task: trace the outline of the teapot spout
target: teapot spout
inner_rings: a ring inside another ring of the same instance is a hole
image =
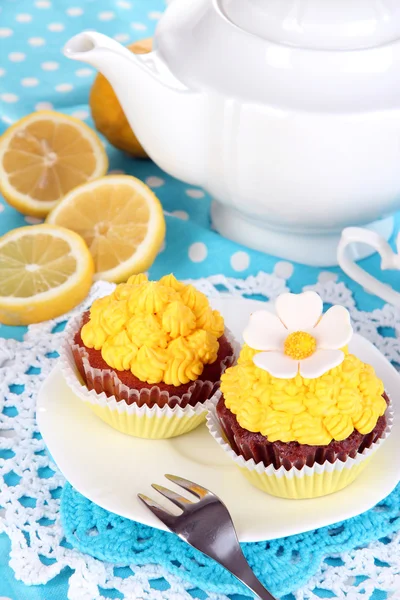
[[[136,55],[114,40],[100,33],[89,31],[73,36],[64,47],[64,53],[68,58],[89,64],[97,69],[108,79],[114,90],[132,128],[148,154],[161,168],[175,177],[194,185],[202,185],[205,180],[204,176],[205,166],[202,159],[205,155],[205,104],[202,94],[191,91],[173,75],[157,51],[148,54]]]
[[[80,61],[91,65],[101,72],[108,78],[114,75],[113,70],[118,66],[119,57],[124,57],[130,60],[131,53],[126,48],[107,36],[96,32],[88,31],[73,36],[65,45],[63,51],[65,56],[71,59]]]

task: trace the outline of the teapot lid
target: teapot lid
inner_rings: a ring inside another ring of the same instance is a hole
[[[280,109],[289,109],[336,113],[345,111],[358,112],[387,108],[398,109],[400,94],[400,0],[173,0],[160,20],[156,32],[154,45],[161,62],[188,90],[212,94],[218,104],[218,99],[244,100]],[[229,118],[227,111],[220,119]]]
[[[225,17],[241,29],[271,42],[308,49],[331,50],[355,50],[376,47],[392,42],[400,37],[400,0],[217,0]]]

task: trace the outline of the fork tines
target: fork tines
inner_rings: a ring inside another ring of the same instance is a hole
[[[204,498],[207,496],[214,495],[210,491],[203,487],[191,481],[181,477],[168,474],[164,475],[168,480],[185,489],[192,493],[195,496],[200,499]]]
[[[155,501],[149,497],[143,494],[138,494],[139,499],[147,506],[154,515],[164,523],[167,527],[171,527],[174,522],[178,518]],[[213,495],[209,490],[184,478],[168,474],[164,476],[170,481],[188,491],[200,500]],[[194,503],[190,500],[163,486],[152,484],[153,488],[169,500],[183,511]]]

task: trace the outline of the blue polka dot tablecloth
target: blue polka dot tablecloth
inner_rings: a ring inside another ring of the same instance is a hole
[[[67,59],[61,53],[62,47],[71,36],[85,29],[94,29],[104,33],[125,44],[151,36],[165,6],[163,0],[0,0],[0,133],[21,117],[36,110],[53,109],[73,115],[92,125],[88,103],[88,94],[95,75],[94,69]],[[339,268],[319,269],[306,267],[247,249],[222,238],[210,228],[210,198],[203,190],[191,187],[170,177],[150,161],[135,160],[116,150],[105,142],[110,161],[110,172],[132,174],[147,182],[161,200],[166,214],[167,233],[164,247],[153,265],[150,274],[154,279],[172,271],[180,278],[195,278],[217,274],[238,278],[246,278],[261,271],[272,273],[285,280],[292,291],[299,292],[306,285],[330,281],[343,281],[353,292],[358,308],[369,311],[381,305],[380,301],[346,278]],[[68,573],[63,573],[46,586],[28,588],[15,581],[11,569],[7,566],[9,546],[6,536],[0,536],[0,594],[15,600],[50,599],[66,598]],[[0,235],[15,227],[41,222],[36,218],[24,217],[0,199]],[[25,329],[0,326],[0,336],[21,339]],[[400,290],[399,274],[388,271],[380,274],[381,278]],[[376,274],[379,270],[379,258],[374,256],[362,262],[366,269]],[[399,229],[400,220],[396,217],[396,234]]]

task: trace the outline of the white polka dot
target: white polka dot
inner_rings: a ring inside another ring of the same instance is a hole
[[[79,77],[85,77],[89,76],[93,74],[93,70],[89,68],[81,68],[77,70],[76,70],[75,74]]]
[[[64,26],[62,23],[52,23],[47,26],[47,29],[52,32],[59,32],[63,31],[65,27]]]
[[[38,37],[33,37],[28,39],[28,42],[31,46],[35,47],[39,47],[45,45],[46,42],[45,39]]]
[[[0,28],[0,38],[6,38],[11,36],[12,34],[13,36],[13,30],[9,28]]]
[[[55,90],[58,92],[68,92],[72,90],[74,86],[71,84],[67,83],[63,83],[56,86],[55,85]]]
[[[186,211],[180,210],[176,210],[174,211],[170,214],[182,220],[189,220],[189,215]]]
[[[9,54],[8,57],[11,62],[21,62],[25,60],[26,56],[24,53],[20,52],[13,52]]]
[[[286,279],[290,278],[292,275],[294,271],[294,266],[290,263],[285,261],[281,261],[275,264],[274,271],[275,275],[281,278]]]
[[[79,7],[69,7],[66,12],[68,15],[73,17],[80,16],[84,13],[83,9]]]
[[[336,282],[338,278],[338,275],[332,272],[326,271],[322,271],[318,276],[318,282],[322,284],[330,282]]]
[[[89,117],[89,112],[86,110],[77,110],[72,113],[72,116],[79,119],[84,120]]]
[[[39,84],[39,80],[36,78],[25,78],[21,80],[21,85],[24,87],[35,87]]]
[[[7,103],[14,103],[18,101],[19,99],[20,98],[16,95],[12,93],[4,93],[0,95],[1,100],[2,100]]]
[[[6,73],[5,69],[1,68],[0,69],[0,77],[1,77]]]
[[[41,68],[46,71],[54,71],[58,69],[60,65],[59,64],[58,62],[53,61],[49,61],[41,64]]]
[[[250,258],[247,252],[241,251],[237,251],[239,252],[236,252],[231,256],[230,263],[232,267],[235,271],[243,271],[247,269],[248,269],[250,262]]]
[[[146,178],[146,183],[149,187],[154,188],[158,188],[164,185],[165,184],[165,180],[157,176],[151,176]]]
[[[13,122],[12,118],[8,117],[10,116],[3,115],[2,117],[1,115],[1,120],[8,125],[11,125]]]
[[[35,3],[36,8],[41,8],[39,9],[46,8],[50,8],[51,6],[51,2],[48,0],[37,0]]]
[[[202,242],[194,242],[189,248],[189,252],[188,252],[190,260],[196,263],[204,261],[206,258],[208,253],[207,246]]]
[[[165,239],[162,243],[162,244],[158,253],[159,254],[160,254],[165,251],[166,247],[166,242]]]
[[[202,190],[198,189],[187,189],[185,192],[187,196],[188,196],[195,199],[200,199],[204,197],[205,195],[205,194]]]
[[[33,225],[43,223],[43,219],[31,216],[26,216],[24,219],[26,223]]]
[[[24,23],[28,23],[32,21],[32,15],[25,13],[21,13],[23,14],[19,14],[15,17],[17,22]]]
[[[131,23],[131,28],[138,31],[142,31],[147,30],[147,26],[146,25],[142,23],[134,22],[135,23]]]
[[[104,11],[98,14],[98,19],[102,21],[109,21],[114,19],[115,17],[115,13],[111,11]]]
[[[35,110],[39,111],[42,110],[53,110],[54,107],[52,103],[45,101],[41,101],[43,102],[38,102],[35,106]]]
[[[116,3],[118,7],[122,8],[127,9],[131,8],[131,3],[125,0],[120,0]]]
[[[5,209],[5,208],[4,204],[1,204],[0,202],[0,213],[2,213]],[[1,600],[1,597],[0,599]]]
[[[125,42],[129,41],[130,37],[129,34],[123,33],[119,33],[114,35],[114,39],[117,41],[122,43]]]
[[[113,169],[108,172],[109,175],[114,175],[125,174],[125,171],[121,169]]]
[[[148,15],[149,19],[153,20],[157,20],[161,18],[162,14],[161,12],[157,11],[151,11]]]

